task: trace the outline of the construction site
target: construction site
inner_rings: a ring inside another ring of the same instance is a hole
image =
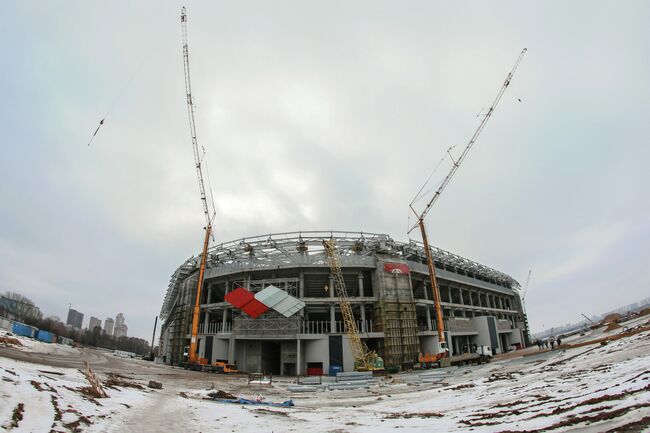
[[[507,274],[431,246],[428,240],[425,218],[452,179],[483,131],[510,84],[527,50],[522,50],[467,144],[456,154],[451,146],[408,206],[417,222],[408,229],[408,234],[419,228],[422,242],[397,242],[386,234],[306,231],[256,236],[210,246],[214,239],[215,201],[205,163],[206,149],[198,141],[191,81],[187,15],[184,6],[181,12],[183,59],[189,129],[205,224],[202,252],[183,263],[173,274],[160,312],[161,326],[159,357],[164,363],[203,371],[226,367],[232,370],[291,376],[306,374],[318,376],[354,371],[407,371],[417,364],[444,365],[455,355],[472,354],[482,358],[526,347],[529,343],[529,333],[518,282]],[[445,160],[450,164],[439,183],[430,182]],[[436,189],[432,194],[424,190],[428,187]]]
[[[382,234],[338,232],[303,232],[274,234],[237,240],[209,248],[200,307],[198,334],[198,356],[210,365],[216,360],[226,360],[247,372],[262,372],[279,375],[327,374],[331,371],[354,371],[354,362],[333,275],[327,261],[323,240],[335,239],[341,256],[343,277],[359,334],[364,343],[382,357],[386,366],[408,368],[418,363],[418,354],[433,353],[438,342],[436,314],[425,254],[421,242],[402,243]],[[528,331],[519,293],[519,283],[504,273],[440,249],[432,248],[440,292],[445,336],[451,355],[469,352],[476,346],[490,346],[497,354],[528,346]],[[190,340],[192,315],[198,279],[198,261],[190,258],[175,271],[166,294],[160,317],[162,321],[160,343],[162,360],[169,365],[180,365]],[[276,287],[295,299],[299,307],[287,313],[284,309],[269,308],[262,312],[230,304],[228,295],[241,288],[255,294],[271,286]]]
[[[382,206],[409,213],[405,233],[333,230],[294,230],[298,227],[329,224],[321,217],[276,221],[255,226],[277,197],[260,204],[261,211],[237,220],[242,202],[254,199],[223,187],[213,192],[206,155],[219,154],[221,180],[264,182],[265,178],[241,168],[247,162],[227,160],[227,148],[199,142],[195,101],[210,99],[192,87],[187,8],[181,7],[180,16],[177,88],[183,88],[188,130],[183,133],[186,162],[184,174],[148,176],[147,187],[181,191],[177,197],[191,197],[195,208],[174,202],[180,210],[138,220],[159,243],[163,237],[174,255],[163,267],[179,262],[166,287],[167,271],[161,283],[162,305],[153,322],[152,340],[128,341],[121,312],[111,339],[103,335],[100,320],[92,316],[87,330],[81,330],[83,315],[76,310],[78,326],[53,332],[56,316],[45,318],[29,298],[15,296],[4,302],[12,317],[0,317],[0,429],[17,432],[234,431],[271,431],[382,432],[397,429],[509,433],[650,431],[650,303],[595,320],[580,312],[588,322],[532,333],[525,303],[532,270],[523,284],[508,274],[519,275],[522,271],[501,270],[435,246],[440,239],[428,236],[470,225],[481,219],[481,206],[468,207],[465,221],[427,230],[439,197],[456,194],[448,188],[500,106],[523,102],[519,95],[504,99],[528,50],[518,46],[486,105],[480,109],[466,138],[447,148],[439,162],[418,154],[427,163],[415,171],[407,162],[382,174],[388,184],[393,174],[421,186],[409,202],[384,202],[367,212],[350,212],[355,227],[397,227],[393,213],[386,213],[384,225],[371,219]],[[545,267],[546,285],[585,271],[587,262],[596,267],[598,257],[578,258],[567,253]],[[322,200],[315,186],[326,182],[331,191],[322,208],[332,207],[329,219],[344,207],[334,202],[348,185],[335,183],[331,167],[315,173],[303,189],[315,200]],[[138,255],[125,291],[149,280],[139,272],[164,260],[150,251],[147,261]],[[134,321],[150,313],[137,311],[145,301],[157,306],[161,299],[130,292],[124,303]],[[135,75],[129,79],[97,125],[85,147],[97,146],[108,115]],[[215,129],[231,121],[220,106],[210,107]],[[38,313],[38,327],[15,314],[19,306]],[[333,162],[334,171],[354,168],[353,153]],[[91,301],[101,305],[117,292],[103,281],[106,292]],[[456,251],[473,252],[483,240],[468,236],[465,246]],[[577,309],[560,299],[563,309],[549,320],[569,316]],[[537,249],[526,238],[508,254]],[[176,239],[169,235],[184,217],[188,227]],[[510,149],[501,170],[516,170],[510,160],[519,155]],[[474,255],[487,263],[498,255],[484,250]],[[581,233],[576,238],[592,247],[592,235]],[[516,259],[493,261],[508,269]],[[547,248],[560,249],[558,241],[549,240]],[[132,203],[116,194],[115,204]],[[242,237],[226,241],[224,231]],[[124,224],[136,219],[129,208]],[[238,232],[259,227],[262,234]],[[132,353],[116,343],[138,347]],[[98,255],[97,262],[105,263],[110,255]],[[194,175],[190,191],[184,178]],[[271,137],[250,154],[273,142]],[[476,158],[482,166],[494,160]],[[293,115],[305,108],[297,102]],[[245,129],[255,121],[244,119]]]

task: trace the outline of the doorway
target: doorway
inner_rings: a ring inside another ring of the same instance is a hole
[[[261,360],[262,372],[266,374],[281,375],[281,342],[263,341],[261,345]]]

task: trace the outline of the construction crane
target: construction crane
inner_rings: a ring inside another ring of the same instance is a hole
[[[435,269],[424,221],[426,216],[447,186],[474,144],[480,135],[506,90],[510,84],[514,74],[527,50],[523,48],[513,67],[507,76],[488,111],[485,114],[482,120],[457,160],[453,160],[450,151],[446,151],[452,160],[453,164],[450,170],[423,210],[419,214],[413,207],[415,199],[410,203],[409,207],[416,217],[417,223],[408,229],[409,235],[415,228],[419,227],[421,232],[422,239],[427,261],[428,268],[432,289],[436,317],[438,341],[438,352],[443,356],[448,353],[448,350],[444,334],[444,324],[442,314],[440,295],[437,283]]]
[[[529,270],[527,277],[526,282],[523,289],[520,294],[521,303],[522,305],[522,309],[525,316],[526,313],[526,307],[525,298],[529,284],[532,271],[533,270]],[[528,325],[527,319],[525,319],[526,329],[528,341],[530,342],[532,339]]]
[[[189,53],[187,35],[187,19],[186,8],[182,6],[181,13],[182,39],[185,83],[187,104],[190,132],[194,156],[195,166],[199,185],[200,195],[206,223],[205,228],[205,233],[199,271],[195,304],[193,311],[190,345],[188,353],[188,367],[193,368],[199,367],[199,359],[197,354],[198,338],[198,330],[200,310],[200,302],[203,286],[209,241],[212,234],[212,222],[214,215],[211,217],[209,209],[205,186],[202,166],[205,153],[204,147],[199,151],[194,114],[194,107],[191,89],[189,58]]]
[[[329,266],[333,275],[335,289],[339,298],[341,312],[346,330],[355,366],[355,370],[362,371],[370,371],[383,369],[383,360],[373,351],[369,351],[361,339],[351,306],[341,268],[341,258],[336,246],[335,240],[333,239],[323,241],[325,252]]]
[[[524,288],[522,292],[521,293],[522,302],[524,302],[525,296],[528,288],[532,270],[529,270]]]

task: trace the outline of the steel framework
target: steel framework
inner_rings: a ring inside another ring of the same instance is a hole
[[[214,269],[235,267],[240,270],[244,269],[255,270],[262,268],[272,269],[282,267],[312,265],[328,266],[323,244],[324,240],[335,239],[343,266],[357,266],[374,267],[373,253],[382,252],[404,259],[426,264],[425,250],[421,242],[414,241],[402,242],[393,240],[389,235],[373,233],[344,231],[301,231],[269,234],[244,238],[215,245],[208,250],[207,272]],[[435,247],[430,247],[436,266],[444,267],[449,271],[515,290],[519,290],[519,283],[509,275],[458,255]],[[173,273],[163,303],[160,315],[161,320],[165,321],[174,307],[181,282],[198,269],[200,262],[199,257],[190,257]]]

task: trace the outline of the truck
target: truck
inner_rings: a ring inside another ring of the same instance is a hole
[[[465,353],[441,358],[438,362],[440,367],[448,367],[454,365],[460,366],[461,365],[489,363],[493,355],[491,347],[487,346],[477,346],[475,352],[471,353]]]

